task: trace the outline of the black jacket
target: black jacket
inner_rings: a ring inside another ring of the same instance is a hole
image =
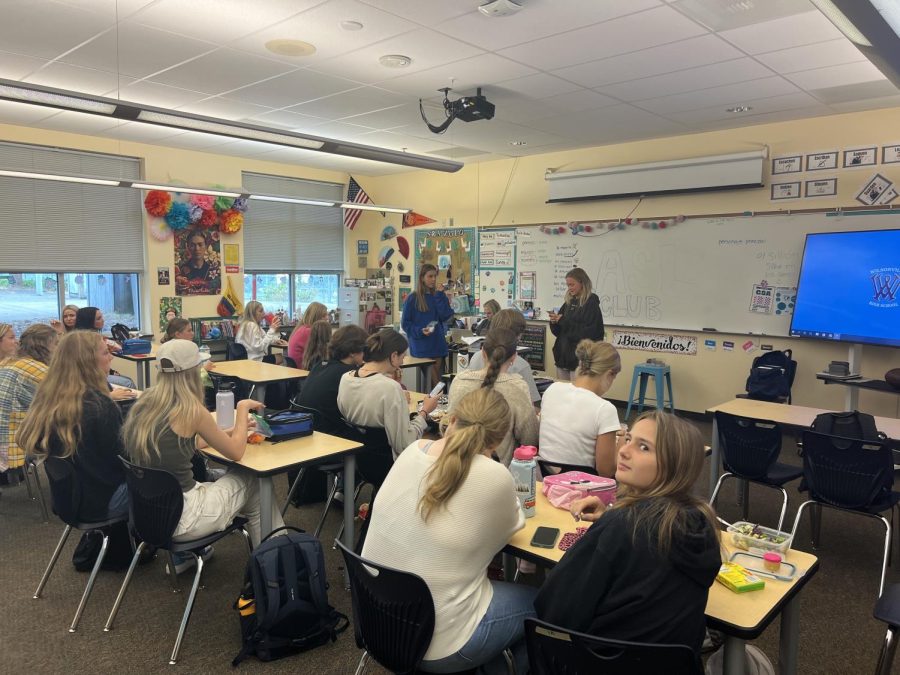
[[[574,300],[560,307],[560,317],[558,321],[550,324],[550,329],[556,340],[553,349],[554,360],[557,367],[569,370],[575,370],[578,364],[575,354],[575,348],[582,339],[603,340],[605,335],[603,319],[598,296],[592,292],[583,306],[579,306]]]
[[[721,564],[717,533],[699,511],[692,509],[686,513],[686,529],[673,535],[672,547],[666,557],[661,556],[655,545],[656,527],[650,522],[633,536],[632,518],[641,505],[625,509],[612,509],[602,516],[566,554],[550,574],[537,596],[535,606],[539,618],[568,629],[603,637],[630,641],[688,645],[699,655],[705,631],[705,609],[709,591]]]
[[[337,399],[340,381],[344,374],[355,369],[352,365],[345,364],[338,360],[318,362],[310,371],[308,377],[304,380],[300,393],[295,399],[298,404],[315,410],[314,419],[314,426],[317,431],[337,435],[344,435],[347,431],[347,427],[342,421],[342,416],[337,405]]]

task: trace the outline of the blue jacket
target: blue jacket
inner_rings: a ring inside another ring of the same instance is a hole
[[[442,357],[448,355],[448,345],[445,337],[447,329],[446,324],[452,317],[454,313],[444,292],[438,291],[433,294],[426,294],[425,298],[428,308],[425,312],[418,310],[416,302],[416,293],[411,293],[404,303],[401,320],[401,327],[406,334],[409,342],[411,355],[417,357]],[[429,335],[425,335],[421,332],[431,321],[437,321],[434,331]]]

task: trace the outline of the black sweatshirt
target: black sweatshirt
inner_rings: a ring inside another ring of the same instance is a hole
[[[604,339],[605,333],[602,313],[597,294],[591,293],[584,305],[579,306],[574,299],[560,308],[560,316],[557,322],[549,324],[551,332],[556,338],[553,349],[553,353],[556,366],[568,370],[575,370],[578,364],[575,352],[578,343],[583,339],[589,339],[599,341]]]
[[[689,646],[699,655],[705,631],[705,610],[709,589],[721,565],[718,537],[713,528],[698,510],[692,509],[686,513],[687,528],[675,534],[667,557],[660,556],[655,544],[656,526],[649,522],[633,537],[632,518],[636,509],[645,508],[639,504],[634,507],[608,510],[564,556],[548,577],[534,603],[539,618],[564,628],[606,638],[662,644],[680,644]]]

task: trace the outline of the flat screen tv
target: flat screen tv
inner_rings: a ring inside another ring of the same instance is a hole
[[[900,347],[900,229],[807,234],[800,273],[796,302],[791,322],[790,336]]]

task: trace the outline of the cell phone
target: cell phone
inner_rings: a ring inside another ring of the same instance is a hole
[[[437,384],[430,393],[429,397],[433,398],[439,395],[444,388],[446,384],[442,381],[437,383]]]
[[[550,549],[554,547],[560,532],[559,528],[552,528],[543,526],[539,526],[536,530],[530,543],[531,546]]]

